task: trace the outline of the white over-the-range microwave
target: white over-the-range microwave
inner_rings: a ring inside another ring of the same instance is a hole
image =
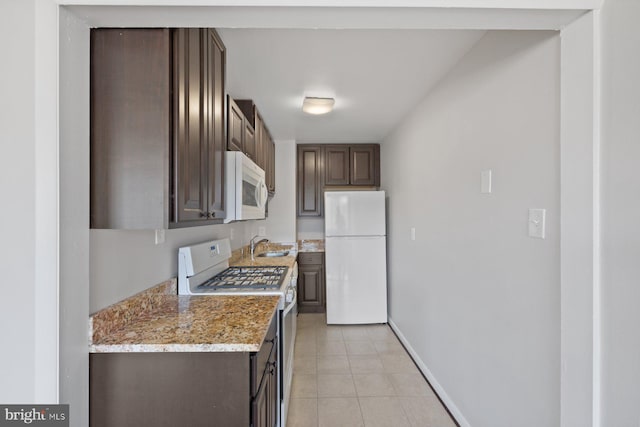
[[[266,206],[268,197],[268,192],[265,181],[265,172],[243,153],[235,151],[227,151],[225,154],[225,177],[226,183],[225,194],[226,214],[225,223],[233,221],[256,219],[264,219]]]

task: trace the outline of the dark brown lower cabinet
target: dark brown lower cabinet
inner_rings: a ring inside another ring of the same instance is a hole
[[[277,425],[278,416],[277,412],[279,405],[277,382],[278,369],[277,364],[278,357],[277,348],[277,342],[273,348],[271,356],[266,364],[263,376],[259,388],[252,401],[252,427],[273,427]]]
[[[326,311],[326,291],[324,267],[324,253],[318,252],[316,253],[300,253],[298,256],[298,267],[299,271],[298,280],[298,311],[302,313],[321,313]]]
[[[278,369],[278,339],[276,335],[277,322],[275,317],[259,352],[163,353],[90,353],[90,427],[173,427],[178,426],[201,427],[225,426],[230,427],[276,427],[280,405],[277,387]]]

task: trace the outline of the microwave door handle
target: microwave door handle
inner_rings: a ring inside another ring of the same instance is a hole
[[[267,193],[266,186],[264,182],[264,180],[260,180],[258,185],[256,188],[256,198],[258,202],[260,209],[262,209],[265,205],[267,197]]]
[[[255,196],[257,207],[261,209],[263,205],[262,188],[262,181],[258,181],[258,182],[255,188]]]
[[[268,192],[265,181],[263,180],[261,181],[262,195],[263,199],[262,201],[262,205],[265,206],[267,202],[268,196]]]

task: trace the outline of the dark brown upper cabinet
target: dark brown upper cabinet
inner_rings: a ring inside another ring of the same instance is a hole
[[[323,216],[323,149],[321,145],[305,145],[297,146],[297,216]]]
[[[266,152],[267,160],[267,187],[270,194],[274,194],[276,190],[275,171],[276,164],[275,155],[275,144],[271,136],[267,130],[267,135],[265,139]]]
[[[343,187],[347,189],[351,187],[378,187],[380,183],[380,159],[379,144],[333,144],[321,145],[299,144],[298,148],[297,167],[297,210],[298,216],[323,216],[323,193],[325,187]]]
[[[244,153],[252,160],[257,164],[256,140],[255,135],[255,131],[252,125],[246,120],[244,123]]]
[[[254,127],[255,122],[252,114],[249,118],[243,108],[242,101],[237,101],[228,95],[228,108],[229,120],[228,125],[229,129],[228,142],[228,150],[233,151],[241,151],[257,164],[256,135],[256,131]]]
[[[245,146],[244,150],[247,155],[253,159],[255,163],[265,171],[267,188],[270,194],[275,194],[275,146],[273,140],[264,120],[256,106],[252,100],[235,100],[235,103],[244,116],[246,122],[250,123],[254,130],[255,149]],[[253,151],[255,155],[248,154]]]
[[[325,147],[325,178],[324,183],[328,186],[336,186],[349,185],[350,181],[350,163],[349,146],[343,145],[328,145]]]
[[[207,74],[208,116],[207,122],[210,148],[208,163],[209,183],[208,187],[209,193],[208,200],[209,206],[208,210],[210,218],[225,218],[225,187],[224,154],[226,150],[225,115],[225,81],[226,59],[226,48],[215,30],[210,29],[206,31],[208,38],[207,48],[208,52]]]
[[[224,187],[223,182],[225,141],[224,136],[224,76],[225,48],[215,31],[194,28],[174,30],[173,68],[174,86],[177,90],[174,99],[174,127],[175,131],[174,158],[175,217],[177,223],[224,218]]]
[[[325,145],[324,150],[325,177],[324,182],[325,186],[379,186],[379,145],[375,144],[361,144],[359,145]]]
[[[91,29],[91,60],[90,73],[91,95],[91,208],[90,224],[92,228],[141,229],[161,229],[217,223],[224,217],[224,150],[226,145],[224,99],[225,47],[213,29],[110,29]]]
[[[245,118],[243,113],[231,96],[227,96],[228,112],[228,144],[227,149],[230,151],[239,151],[244,152],[244,133],[245,131],[244,126]]]
[[[349,185],[360,186],[380,186],[379,145],[374,144],[353,145],[349,147],[349,165],[350,169],[349,180]]]
[[[266,174],[267,166],[265,144],[265,127],[264,122],[262,118],[259,113],[255,109],[254,115],[255,121],[254,126],[255,130],[256,150],[256,164],[263,169]]]

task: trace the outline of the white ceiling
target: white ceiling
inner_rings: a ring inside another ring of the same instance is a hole
[[[227,47],[227,90],[233,97],[254,99],[275,139],[292,139],[309,142],[376,142],[382,140],[399,122],[484,34],[485,30],[521,29],[538,30],[558,30],[584,13],[596,0],[454,0],[350,0],[338,7],[329,0],[316,0],[303,7],[300,0],[285,0],[276,7],[267,7],[280,0],[234,1],[232,6],[225,0],[143,0],[59,0],[91,27],[217,27]],[[307,116],[300,111],[304,95],[315,96],[336,96],[335,111],[325,116]]]
[[[219,33],[227,48],[227,91],[233,98],[253,98],[275,139],[292,139],[308,142],[377,142],[384,138],[425,95],[429,90],[483,35],[484,31],[410,30],[326,30],[218,29]],[[301,112],[303,96],[332,97],[336,99],[334,111],[324,116],[313,116]]]

